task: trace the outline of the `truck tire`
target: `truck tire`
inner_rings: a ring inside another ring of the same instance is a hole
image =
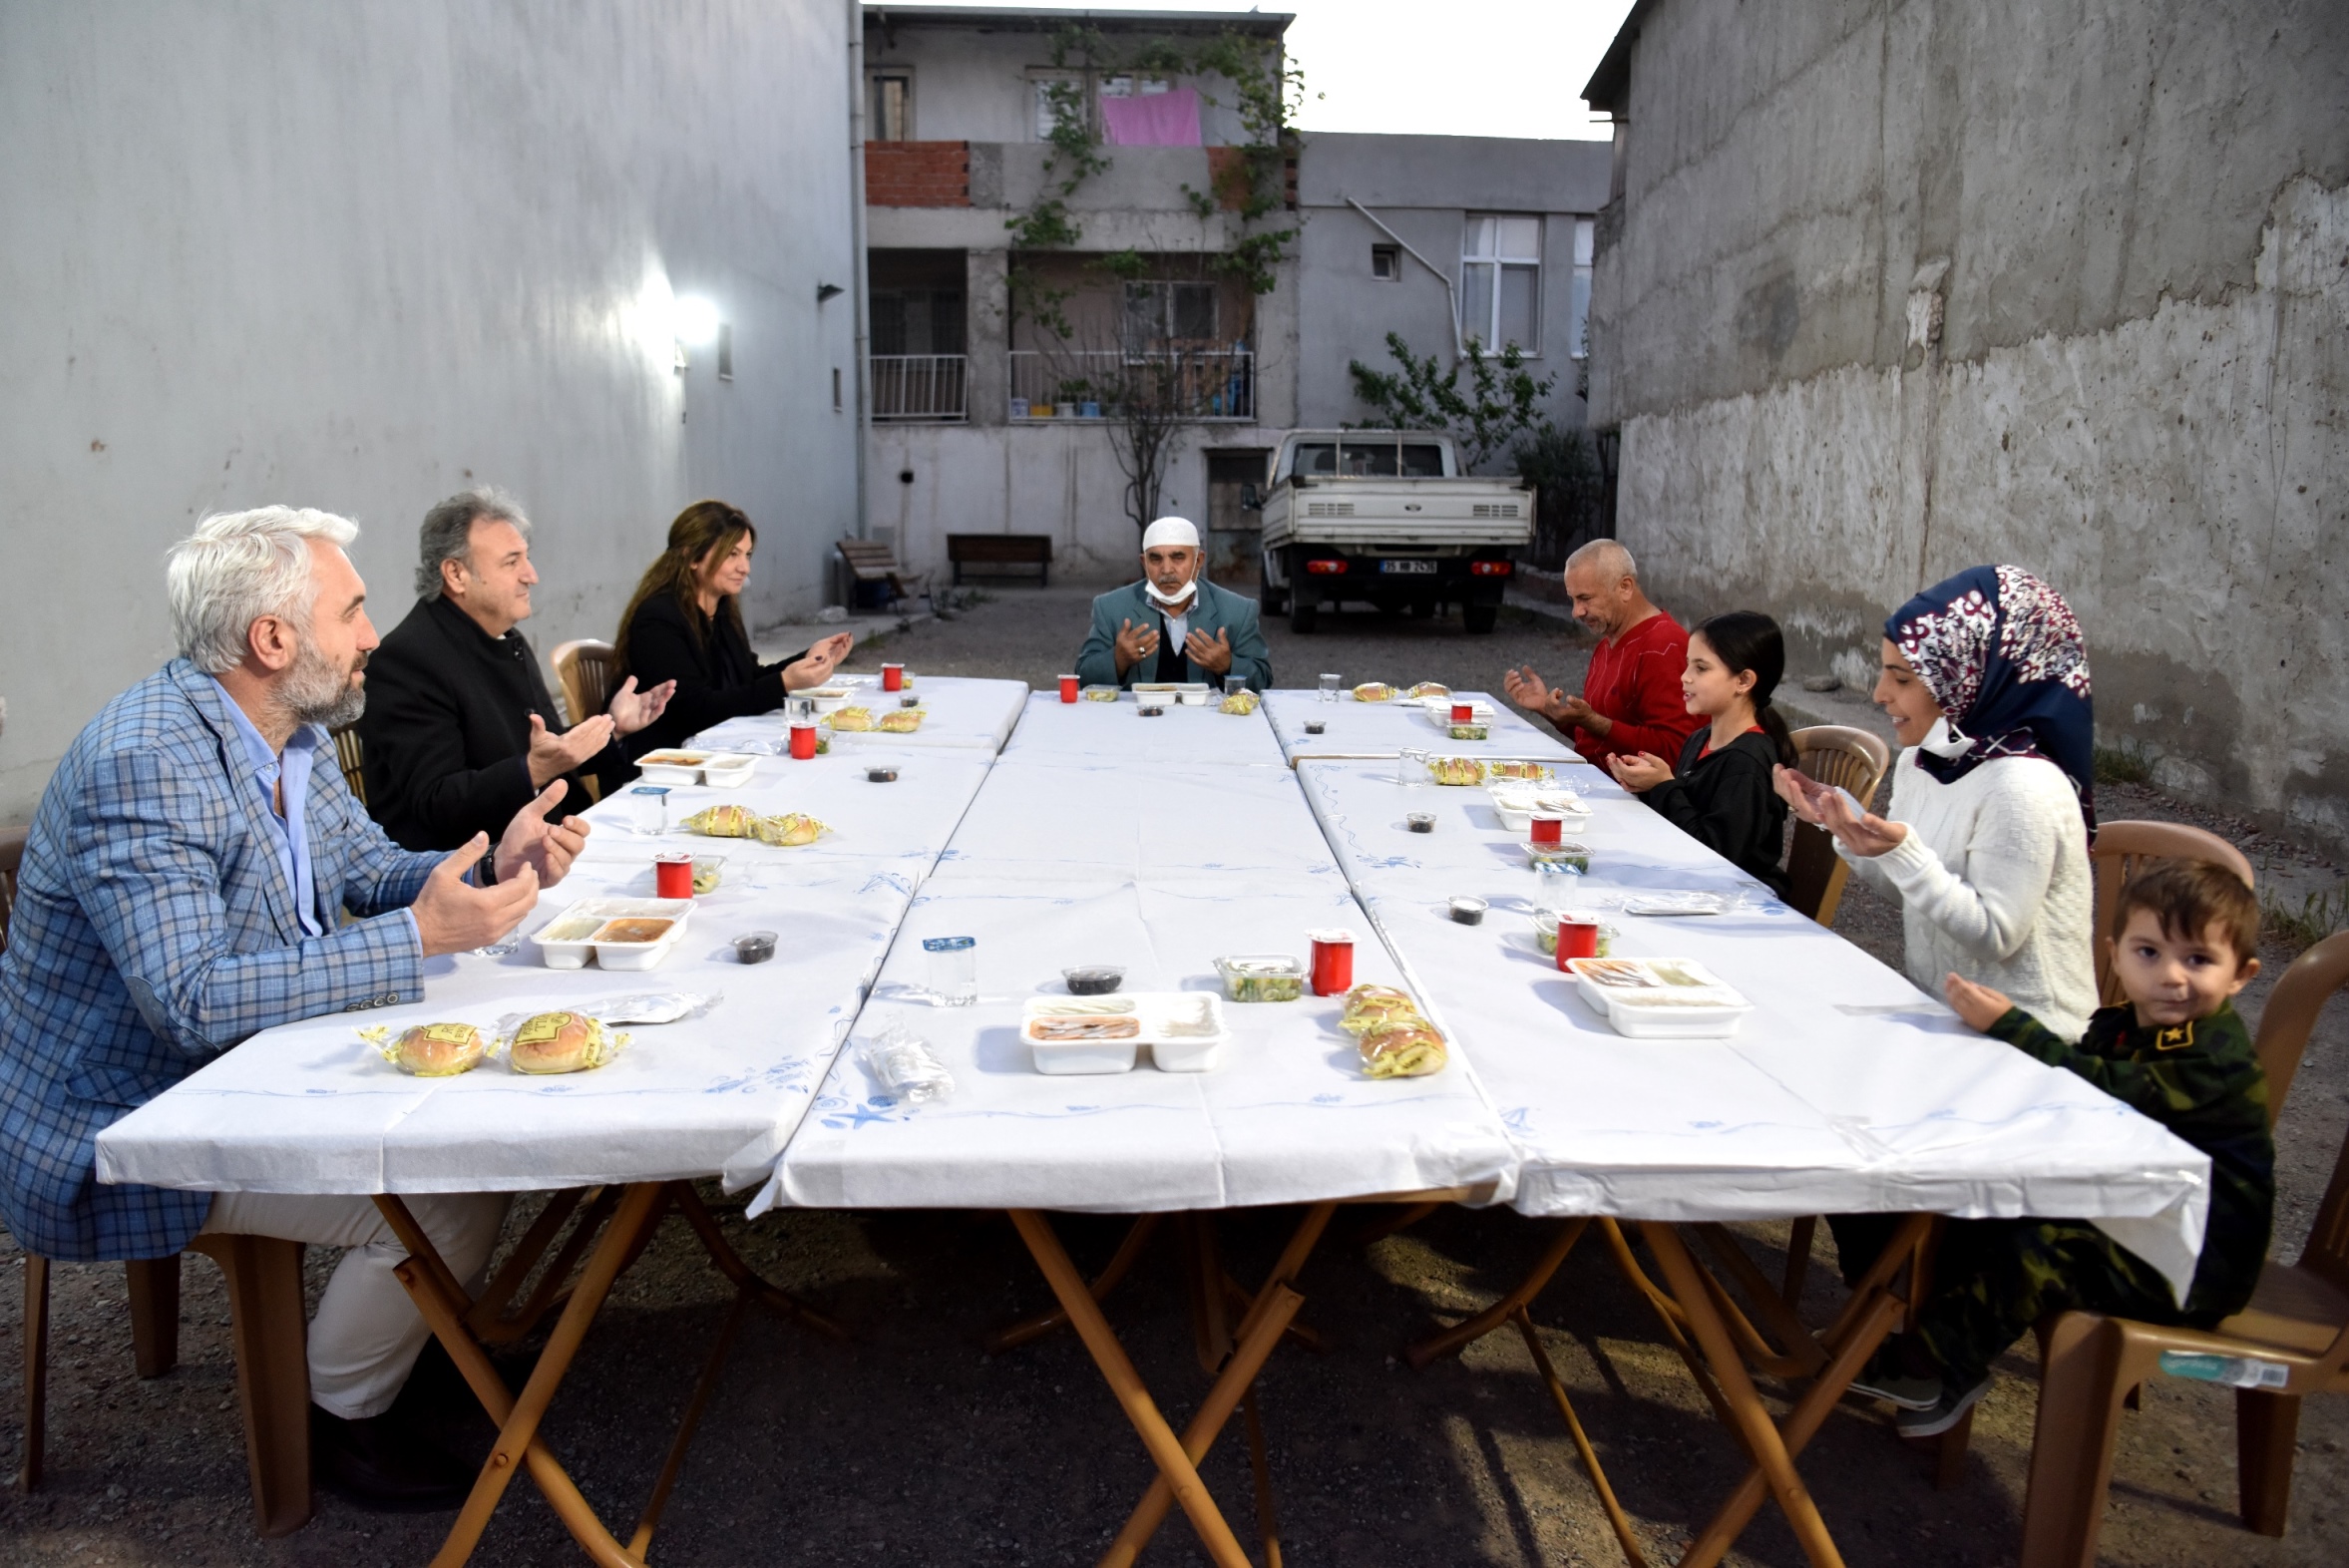
[[[1289,619],[1291,630],[1298,634],[1311,634],[1316,630],[1318,622],[1319,597],[1298,588],[1289,605]]]
[[[1263,613],[1279,614],[1287,608],[1290,597],[1290,589],[1275,585],[1272,580],[1272,561],[1269,553],[1262,558],[1260,569],[1260,608]]]
[[[1462,604],[1461,609],[1464,630],[1469,634],[1484,635],[1494,631],[1497,620],[1498,604],[1469,601]]]

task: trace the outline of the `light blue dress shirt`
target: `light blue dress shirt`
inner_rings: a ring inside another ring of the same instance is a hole
[[[306,935],[323,936],[313,882],[305,813],[307,791],[318,747],[327,738],[318,726],[306,723],[297,727],[280,754],[273,750],[223,685],[220,695],[256,769],[256,783],[263,815],[273,825],[279,862],[294,897],[297,916]],[[284,809],[280,817],[277,801],[281,795]]]

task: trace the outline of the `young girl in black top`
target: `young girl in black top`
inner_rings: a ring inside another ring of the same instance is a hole
[[[1712,719],[1687,740],[1677,768],[1651,753],[1607,759],[1615,778],[1673,823],[1784,897],[1789,889],[1780,864],[1786,807],[1772,789],[1773,765],[1795,766],[1796,755],[1786,723],[1770,702],[1784,668],[1781,630],[1769,616],[1752,611],[1733,611],[1710,618],[1692,630],[1682,684],[1687,711]]]

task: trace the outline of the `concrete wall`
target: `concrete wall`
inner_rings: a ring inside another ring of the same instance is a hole
[[[2088,0],[1814,0],[1760,9],[1719,0],[1665,0],[1639,15],[1628,88],[1624,201],[1602,216],[1593,315],[1593,421],[1622,429],[1620,529],[1664,599],[1685,616],[1743,603],[1777,611],[1797,636],[1796,670],[1863,674],[1884,612],[1922,586],[1975,562],[2013,562],[2045,575],[2073,599],[2090,635],[2102,743],[2146,751],[2162,785],[2349,843],[2349,563],[2342,558],[2349,492],[2349,12],[2328,0],[2107,6]]]
[[[1396,280],[1380,280],[1371,272],[1371,246],[1391,241],[1347,201],[1359,201],[1458,286],[1464,218],[1470,210],[1543,214],[1542,342],[1527,364],[1534,376],[1556,378],[1545,411],[1562,426],[1586,423],[1570,332],[1576,215],[1594,214],[1606,201],[1611,156],[1608,144],[1451,137],[1316,134],[1306,138],[1299,171],[1302,234],[1300,425],[1318,428],[1365,420],[1369,412],[1356,396],[1348,362],[1357,359],[1382,370],[1395,369],[1383,336],[1398,331],[1415,353],[1453,360],[1451,304],[1441,279],[1405,254]]]
[[[161,556],[202,513],[281,501],[342,511],[366,528],[354,552],[385,627],[407,611],[417,524],[429,504],[472,481],[512,487],[538,519],[539,614],[526,627],[543,650],[572,635],[611,635],[624,598],[681,504],[706,493],[735,499],[763,526],[752,619],[816,605],[830,541],[854,530],[853,378],[836,414],[831,371],[853,368],[848,295],[818,307],[819,282],[851,283],[845,7],[733,1],[546,6],[475,0],[10,3],[0,13],[0,689],[11,709],[0,747],[0,821],[25,819],[62,748],[105,700],[171,654]],[[719,384],[709,351],[676,376],[667,306],[681,292],[706,293],[732,326],[736,379]]]

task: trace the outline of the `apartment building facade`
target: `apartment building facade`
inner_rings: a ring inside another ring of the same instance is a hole
[[[1249,85],[1213,67],[1252,60],[1257,92],[1280,67],[1288,15],[1154,12],[1070,13],[869,5],[864,32],[869,528],[914,568],[944,568],[948,534],[1048,535],[1059,573],[1107,578],[1128,571],[1137,546],[1136,440],[1161,444],[1155,510],[1195,517],[1213,534],[1217,571],[1253,570],[1253,491],[1283,431],[1368,421],[1347,367],[1353,359],[1388,370],[1387,332],[1450,366],[1468,346],[1517,342],[1535,375],[1552,379],[1545,411],[1561,425],[1580,425],[1593,217],[1607,196],[1607,145],[1414,136],[1272,135],[1245,111]]]

